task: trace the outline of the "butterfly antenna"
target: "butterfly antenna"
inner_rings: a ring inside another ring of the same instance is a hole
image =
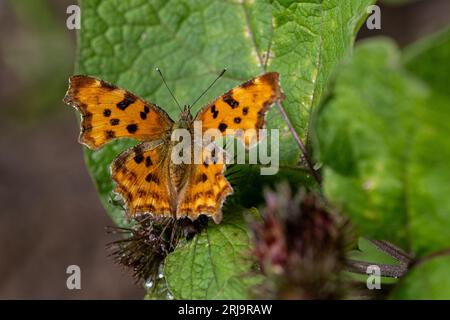
[[[210,88],[219,80],[227,70],[225,67],[222,71],[214,81],[209,85],[207,89],[203,91],[203,92],[189,107],[190,110],[196,102],[197,103]]]
[[[160,76],[163,82],[170,93],[172,97],[176,103],[180,110],[181,112],[182,110],[182,109],[178,101],[171,90],[167,84],[163,75],[160,69],[157,66],[156,70]]]

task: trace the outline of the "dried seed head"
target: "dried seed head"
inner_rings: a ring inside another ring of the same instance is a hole
[[[129,228],[109,227],[109,233],[119,234],[122,238],[107,245],[115,262],[125,267],[131,271],[137,282],[148,283],[156,283],[161,276],[160,268],[166,256],[174,250],[179,240],[183,236],[186,238],[192,238],[200,229],[204,225],[199,222],[192,222],[188,219],[184,219],[176,220],[172,218],[158,217],[153,217],[149,215],[145,215],[135,219],[135,225]]]
[[[269,191],[265,193],[266,206],[262,211],[263,223],[253,223],[253,230],[255,246],[255,253],[258,258],[263,272],[267,275],[268,281],[265,285],[264,293],[260,298],[301,299],[319,299],[338,298],[343,296],[345,292],[341,274],[346,262],[346,255],[353,241],[347,223],[342,222],[336,212],[330,212],[317,196],[301,192],[292,197],[289,185],[281,185],[277,188],[277,192]]]

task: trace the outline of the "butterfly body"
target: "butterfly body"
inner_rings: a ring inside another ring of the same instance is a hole
[[[188,180],[190,173],[190,165],[185,163],[174,163],[172,160],[169,164],[169,173],[171,184],[173,187],[173,191],[176,195],[174,198],[178,200],[183,188],[186,184]],[[193,118],[189,106],[185,105],[184,108],[180,114],[178,121],[174,123],[171,133],[175,130],[180,130],[178,129],[187,130],[190,134],[190,136],[193,136]],[[179,142],[179,141],[171,139],[169,136],[169,141],[165,141],[166,144],[170,146],[168,152],[170,154],[172,154],[173,150]],[[171,213],[176,217],[176,211]],[[173,208],[176,208],[176,202],[173,206]]]
[[[95,150],[112,140],[124,137],[137,139],[140,143],[119,155],[111,164],[111,175],[116,184],[115,191],[123,197],[127,206],[127,215],[131,217],[142,214],[179,218],[187,217],[194,220],[203,214],[211,217],[218,224],[222,217],[221,207],[226,197],[234,191],[224,175],[225,164],[215,152],[206,148],[196,152],[194,139],[188,142],[192,149],[187,162],[180,163],[173,161],[173,155],[180,141],[173,138],[173,133],[180,129],[188,132],[191,138],[195,136],[194,123],[200,121],[202,133],[213,128],[223,135],[228,134],[226,129],[243,130],[251,129],[256,131],[241,139],[247,149],[259,141],[258,130],[263,128],[265,115],[268,109],[274,102],[283,98],[279,83],[279,74],[272,72],[252,79],[229,91],[204,107],[193,118],[189,106],[185,106],[175,123],[161,108],[140,98],[133,94],[99,79],[87,76],[74,76],[70,78],[70,85],[64,101],[81,112],[82,116],[80,142]],[[196,156],[200,156],[201,162],[194,161]]]

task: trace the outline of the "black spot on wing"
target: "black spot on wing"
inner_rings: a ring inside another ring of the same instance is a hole
[[[126,126],[127,131],[131,134],[134,134],[138,129],[137,125],[135,124],[130,124]]]
[[[133,151],[135,155],[134,157],[134,161],[138,164],[140,164],[143,160],[144,159],[142,147],[141,145],[137,145],[133,147]]]
[[[159,184],[159,182],[160,182],[158,177],[152,173],[150,173],[146,176],[145,180],[148,182],[156,182],[154,183]]]
[[[109,109],[104,109],[103,114],[105,117],[109,117],[111,114],[111,110]]]
[[[241,88],[246,88],[252,86],[254,83],[254,79],[250,79],[252,80],[249,80],[240,85]]]
[[[146,167],[150,167],[152,165],[152,161],[150,157],[151,156],[147,156],[145,160],[145,163]]]
[[[216,119],[219,113],[216,109],[216,106],[214,105],[212,105],[211,110],[212,116],[215,120]]]
[[[100,80],[100,83],[101,87],[107,90],[111,91],[117,89],[117,87],[103,80]]]
[[[233,109],[237,108],[239,106],[239,102],[234,99],[231,94],[231,92],[227,92],[222,98],[225,103],[226,103]]]
[[[224,123],[220,123],[218,127],[218,129],[222,132],[224,132],[228,126],[226,126],[228,125]]]
[[[110,120],[110,124],[113,126],[115,126],[119,124],[120,122],[120,120],[115,118],[111,119]]]
[[[143,161],[144,157],[143,157],[142,153],[138,153],[140,154],[136,154],[134,157],[134,161],[138,164],[139,164]]]
[[[144,190],[142,189],[138,189],[140,190],[137,190],[138,197],[140,198],[144,198],[147,194],[148,193]]]
[[[105,135],[106,139],[114,139],[116,137],[115,132],[111,130],[107,130],[106,132],[105,130]]]
[[[121,102],[117,103],[117,106],[119,109],[124,111],[127,107],[136,101],[135,97],[129,93],[126,93],[123,100]]]
[[[202,175],[197,176],[196,181],[196,183],[203,183],[207,181],[207,177],[205,173],[200,174]]]

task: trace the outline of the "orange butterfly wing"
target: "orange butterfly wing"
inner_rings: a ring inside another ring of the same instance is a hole
[[[202,158],[204,164],[194,164],[190,166],[189,180],[188,180],[177,207],[177,218],[187,217],[193,220],[197,219],[201,214],[212,217],[216,223],[220,223],[222,216],[221,207],[226,197],[234,191],[223,174],[225,167],[224,161],[221,152],[215,154],[217,149],[209,150],[203,149]]]
[[[242,139],[247,148],[257,143],[259,139],[258,130],[263,128],[265,124],[265,116],[267,111],[274,102],[284,98],[279,85],[279,73],[271,72],[252,79],[229,91],[199,111],[195,119],[202,121],[202,127],[203,133],[209,129],[218,129],[222,135],[226,135],[228,128],[236,131],[241,130],[247,134],[243,136],[236,135]],[[177,218],[186,216],[193,220],[197,219],[199,215],[204,214],[213,218],[216,223],[220,222],[222,218],[221,207],[226,197],[233,192],[232,188],[223,173],[225,168],[224,162],[220,152],[216,155],[204,148],[203,153],[204,164],[192,164],[190,175],[177,209]],[[210,161],[215,157],[216,161]],[[254,129],[253,131],[244,131]]]
[[[128,216],[132,216],[147,213],[164,216],[171,216],[172,210],[174,206],[171,202],[171,193],[169,180],[169,162],[165,157],[170,157],[167,146],[164,145],[163,141],[156,141],[152,142],[144,142],[120,154],[113,162],[111,166],[111,170],[112,178],[117,184],[115,192],[123,196],[127,205],[127,212]]]
[[[252,146],[258,142],[260,138],[257,131],[265,126],[265,116],[267,111],[276,100],[281,100],[285,97],[280,88],[279,81],[279,74],[275,72],[271,72],[252,79],[229,91],[200,110],[196,117],[196,120],[202,120],[203,132],[209,129],[218,129],[225,136],[227,129],[240,130],[245,131],[254,128],[253,132],[247,131],[247,134],[241,138],[247,148]]]
[[[108,142],[114,139],[123,137],[132,138],[142,141],[148,141],[161,138],[164,133],[171,129],[173,122],[167,114],[157,106],[149,103],[129,92],[112,85],[102,80],[87,76],[79,75],[70,77],[69,84],[69,88],[63,101],[73,106],[81,112],[82,116],[80,142],[86,145],[92,149],[98,149]]]

